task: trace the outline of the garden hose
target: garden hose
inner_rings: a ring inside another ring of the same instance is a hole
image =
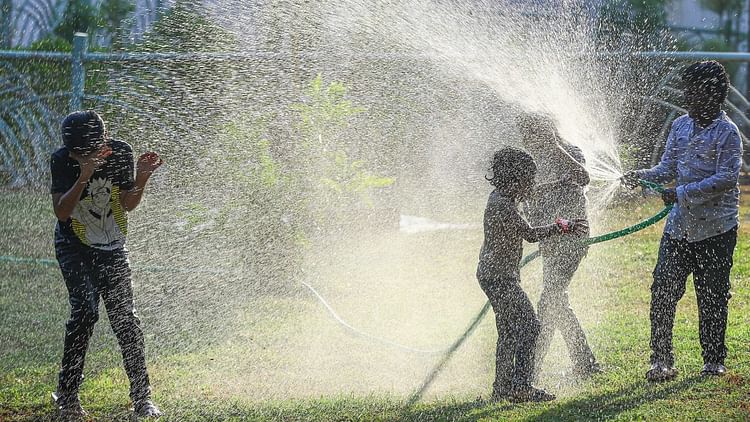
[[[464,332],[447,350],[441,359],[433,368],[424,380],[419,388],[410,398],[407,403],[408,408],[417,402],[445,366],[455,352],[474,331],[491,307],[490,303],[488,300],[478,313],[472,320]],[[608,241],[629,235],[652,225],[664,218],[672,209],[674,205],[668,205],[657,214],[641,222],[617,231],[586,239],[582,242],[586,245],[590,245]],[[655,183],[643,180],[639,180],[640,185],[645,189],[649,189],[658,192],[663,192],[663,186]],[[523,257],[519,265],[520,269],[540,255],[539,249]]]
[[[443,349],[431,350],[418,349],[375,337],[353,327],[342,320],[317,292],[309,285],[303,282],[302,284],[313,292],[339,323],[355,333],[369,339],[412,352],[427,354],[443,354],[442,358],[434,367],[425,379],[418,390],[408,399],[407,406],[411,406],[419,400],[456,351],[474,331],[491,307],[489,301],[485,303],[476,316],[472,320],[461,336],[449,346]],[[634,233],[652,225],[664,218],[674,206],[669,205],[653,216],[639,223],[614,232],[583,240],[584,245],[590,245],[615,239]],[[33,263],[48,266],[54,266],[58,263],[50,259],[26,258],[11,256],[0,256],[0,261],[19,263]],[[657,192],[661,192],[665,189],[660,185],[640,179],[639,184],[645,189],[649,189]],[[521,268],[538,257],[541,252],[537,250],[523,257],[519,265]],[[153,266],[140,269],[152,272],[173,271],[173,268]],[[197,272],[218,273],[222,270],[213,270],[204,271],[198,270]],[[183,269],[176,272],[196,272],[196,269]]]

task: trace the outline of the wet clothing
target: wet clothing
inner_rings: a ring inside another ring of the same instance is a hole
[[[477,274],[478,279],[520,279],[520,269],[519,265],[522,258],[522,249],[523,240],[534,243],[560,233],[559,228],[554,224],[536,227],[532,227],[520,214],[515,199],[504,196],[495,189],[490,195],[484,214],[484,240],[480,253]]]
[[[698,302],[700,342],[702,347],[704,363],[717,363],[723,365],[727,352],[725,345],[725,335],[728,311],[728,302],[731,296],[729,276],[733,262],[733,254],[737,237],[737,226],[725,233],[697,242],[689,242],[683,239],[675,239],[666,232],[661,239],[657,264],[653,273],[654,281],[651,288],[652,295],[650,317],[652,327],[650,345],[652,350],[651,363],[662,362],[670,366],[674,365],[674,356],[672,348],[672,333],[677,303],[685,293],[687,278],[692,273]]]
[[[64,222],[58,221],[55,232],[55,242],[66,242],[76,245],[84,245],[103,250],[114,250],[124,247],[127,233],[127,214],[120,203],[119,193],[131,189],[134,185],[134,163],[131,145],[121,141],[111,140],[112,153],[96,171],[89,181],[70,219]],[[52,179],[51,194],[65,193],[74,185],[80,174],[80,168],[78,162],[70,156],[67,147],[62,147],[52,154],[50,165]]]
[[[581,150],[577,147],[562,140],[558,140],[558,146],[575,161],[561,160],[547,151],[534,151],[530,152],[539,169],[536,187],[524,205],[524,210],[531,225],[541,225],[546,224],[558,217],[565,218],[571,220],[587,218],[587,199],[585,195],[585,188],[589,182],[589,178],[585,170],[585,159]],[[543,243],[551,241],[564,240],[562,237],[543,241]],[[576,165],[576,161],[580,166]]]
[[[559,329],[568,351],[571,360],[576,370],[585,373],[597,362],[589,345],[584,331],[576,315],[569,302],[568,287],[580,263],[587,253],[587,248],[575,242],[573,240],[556,243],[553,249],[548,246],[542,250],[543,264],[543,287],[537,308],[538,315],[540,320],[540,332],[536,347],[535,375],[538,375],[553,338],[555,331]]]
[[[68,290],[71,309],[70,317],[66,324],[63,355],[58,387],[58,392],[66,394],[76,394],[83,379],[84,361],[89,342],[98,318],[99,299],[103,300],[112,330],[117,338],[122,355],[126,373],[130,382],[130,397],[134,401],[150,398],[150,384],[146,368],[144,338],[134,307],[130,270],[127,252],[124,248],[111,251],[100,250],[88,247],[82,247],[69,243],[59,243],[56,247],[56,256]]]
[[[636,171],[639,178],[658,183],[666,183],[676,180],[677,202],[668,216],[664,231],[674,239],[685,239],[691,242],[695,242],[727,232],[739,223],[739,191],[738,179],[741,166],[742,145],[738,129],[724,111],[706,128],[700,128],[689,115],[683,115],[673,122],[660,163],[654,168]]]
[[[516,387],[530,386],[534,362],[534,353],[537,336],[539,332],[539,323],[532,304],[528,297],[521,287],[518,280],[493,279],[479,279],[480,285],[487,296],[494,312],[498,337],[496,347],[496,373],[493,385],[493,391],[497,393],[510,392]]]
[[[559,229],[555,224],[538,227],[531,227],[518,212],[516,201],[495,190],[490,195],[484,216],[484,240],[480,253],[477,275],[480,285],[487,296],[495,314],[498,337],[496,353],[496,378],[493,386],[496,393],[508,392],[512,388],[530,386],[534,359],[534,349],[539,329],[539,324],[530,301],[520,285],[520,267],[523,240],[535,242],[560,233]]]
[[[723,364],[726,356],[725,335],[730,294],[730,272],[733,264],[732,257],[736,244],[739,208],[739,189],[738,182],[742,148],[737,128],[722,111],[715,121],[704,129],[699,128],[694,120],[687,115],[677,118],[672,126],[660,164],[652,169],[637,171],[638,176],[646,180],[664,183],[676,179],[678,200],[668,218],[661,242],[651,290],[651,362],[673,365],[672,336],[676,305],[684,293],[688,275],[693,274],[698,306],[700,339],[704,363]]]
[[[578,371],[585,372],[596,362],[580,323],[569,302],[568,287],[580,263],[587,253],[588,247],[581,244],[581,237],[564,236],[541,240],[539,249],[543,259],[543,287],[537,307],[540,324],[540,331],[536,347],[535,376],[538,375],[556,330],[560,331],[574,366]],[[587,199],[585,195],[585,186],[590,182],[584,168],[586,159],[579,148],[558,138],[558,145],[572,160],[561,159],[547,150],[532,153],[543,177],[537,179],[540,183],[525,205],[524,210],[532,224],[541,224],[553,221],[558,217],[569,219],[587,219]]]
[[[111,145],[113,152],[91,177],[70,219],[64,222],[58,221],[55,231],[55,247],[56,255],[68,292],[71,314],[67,321],[61,370],[59,376],[58,393],[68,397],[76,395],[82,381],[85,356],[98,315],[99,299],[103,300],[112,329],[118,340],[131,389],[130,396],[133,401],[150,397],[149,379],[146,369],[143,333],[134,308],[131,275],[125,242],[127,231],[127,215],[120,203],[120,191],[132,189],[134,185],[132,148],[125,142],[112,141]],[[51,175],[51,194],[66,193],[75,183],[80,174],[79,163],[69,156],[67,148],[63,147],[53,153],[50,161]]]

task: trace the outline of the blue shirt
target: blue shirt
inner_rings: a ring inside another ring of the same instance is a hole
[[[641,179],[659,183],[666,183],[676,180],[676,191],[678,200],[668,217],[664,232],[676,239],[684,239],[690,242],[695,242],[727,232],[739,224],[739,173],[741,165],[742,145],[738,129],[723,110],[707,128],[700,128],[689,115],[683,115],[673,122],[660,163],[656,167],[636,172]]]

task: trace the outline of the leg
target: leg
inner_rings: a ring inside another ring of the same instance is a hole
[[[565,341],[571,358],[576,368],[587,372],[596,362],[580,323],[570,305],[567,290],[571,280],[581,261],[585,256],[588,249],[564,244],[552,251],[548,251],[544,258],[544,281],[538,309],[541,326],[536,352],[536,372],[540,370],[555,329],[559,328]]]
[[[537,307],[538,315],[540,323],[540,328],[535,351],[535,364],[533,378],[537,379],[541,370],[543,363],[556,330],[557,305],[556,295],[553,291],[554,287],[547,281],[550,273],[548,257],[544,257],[543,268],[544,277],[543,282],[543,287]]]
[[[501,302],[502,295],[501,294],[502,287],[496,282],[488,282],[480,280],[480,285],[487,296],[494,311],[498,336],[496,346],[496,364],[495,379],[493,383],[493,398],[498,399],[508,395],[511,389],[514,365],[514,357],[516,346],[516,340],[513,336],[510,327],[510,321],[508,310],[503,302]]]
[[[513,336],[510,327],[510,321],[507,314],[504,310],[497,311],[497,308],[492,307],[496,314],[496,324],[498,333],[498,337],[496,345],[496,371],[495,380],[493,384],[493,391],[494,395],[501,397],[510,393],[512,386],[512,381],[514,366],[514,354],[517,344],[516,340]]]
[[[510,400],[517,402],[523,402],[532,401],[537,402],[554,400],[555,396],[532,386],[531,381],[534,363],[534,356],[537,339],[539,332],[539,322],[534,313],[534,309],[528,297],[517,282],[509,285],[503,298],[506,308],[509,312],[509,319],[512,336],[516,339],[515,358],[515,368],[513,378],[513,390]]]
[[[651,306],[650,310],[651,330],[650,346],[652,350],[651,363],[655,364],[659,363],[670,367],[674,365],[674,357],[672,347],[672,333],[677,303],[684,294],[688,275],[692,272],[695,260],[690,252],[686,241],[680,241],[671,239],[668,234],[664,234],[661,240],[657,264],[653,273],[653,283],[651,287]]]
[[[726,356],[725,335],[728,312],[728,303],[730,296],[730,273],[733,263],[732,257],[736,243],[737,230],[734,229],[726,233],[692,244],[698,262],[694,275],[694,280],[699,311],[700,340],[705,364],[718,364],[723,365]]]
[[[66,322],[66,328],[62,362],[59,377],[57,393],[61,399],[58,405],[63,406],[67,396],[76,400],[78,391],[83,378],[83,372],[85,357],[91,335],[98,317],[98,294],[92,285],[90,277],[91,270],[89,264],[87,254],[82,249],[66,245],[57,245],[56,254],[59,265],[68,290],[71,309],[70,319]]]
[[[571,249],[564,255],[558,255],[551,262],[552,269],[557,271],[559,282],[555,284],[556,288],[553,291],[556,296],[554,302],[558,304],[558,324],[567,347],[571,359],[576,369],[588,373],[596,364],[596,359],[589,345],[584,331],[574,311],[570,305],[567,289],[580,263],[588,250],[580,248]]]
[[[540,326],[532,305],[528,297],[517,282],[507,284],[502,300],[503,304],[509,315],[509,327],[511,331],[511,336],[516,340],[515,355],[515,368],[513,376],[513,382],[514,388],[521,386],[530,386],[534,362],[534,353]]]
[[[101,288],[102,296],[113,331],[116,336],[122,353],[125,370],[130,382],[130,396],[133,402],[141,401],[150,399],[150,384],[146,368],[144,339],[139,320],[135,313],[130,269],[126,250],[118,250],[98,253],[97,262],[99,282],[103,287]]]

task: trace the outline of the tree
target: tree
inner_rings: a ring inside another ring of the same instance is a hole
[[[673,0],[609,0],[602,5],[599,12],[599,41],[602,46],[609,49],[630,50],[652,50],[656,49],[660,50],[672,48],[674,41],[669,34],[666,23],[667,19],[666,8]]]
[[[736,49],[737,44],[739,40],[739,34],[734,32],[740,28],[739,20],[745,0],[699,0],[702,7],[715,13],[719,16],[719,20],[721,27],[721,34],[725,41],[731,45],[732,49]]]
[[[52,31],[55,35],[70,42],[76,32],[81,32],[92,33],[103,24],[96,7],[86,0],[72,0],[68,2],[59,25]]]
[[[97,6],[86,0],[70,0],[67,4],[62,17],[52,33],[56,36],[70,43],[76,31],[91,34],[99,33],[112,40],[117,40],[123,29],[123,23],[130,14],[135,10],[135,6],[127,0],[105,0]]]

